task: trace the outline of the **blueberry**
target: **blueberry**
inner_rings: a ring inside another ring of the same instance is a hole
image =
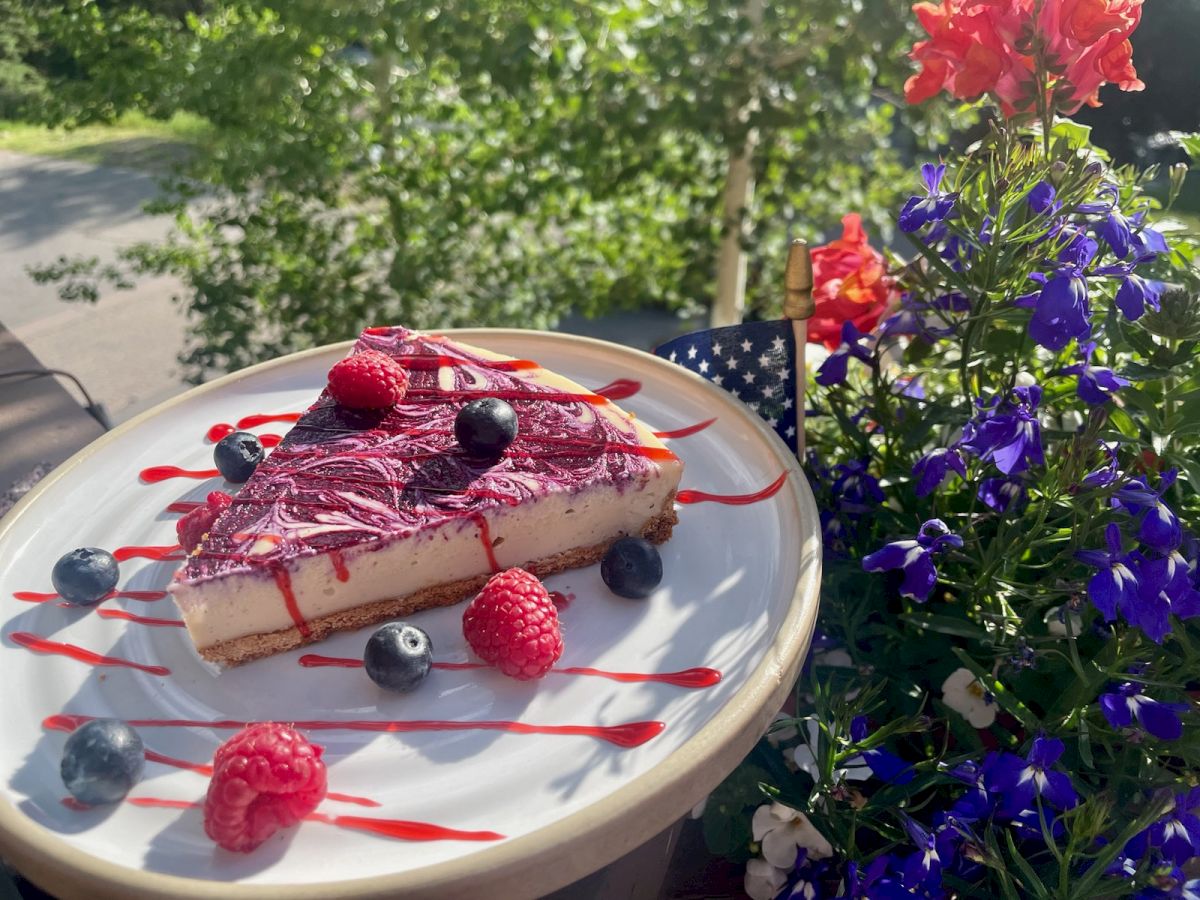
[[[99,805],[120,801],[141,778],[145,762],[143,741],[135,730],[120,720],[112,719],[96,719],[85,724],[72,733],[65,743],[60,769],[62,779],[66,787],[76,800],[88,805]]]
[[[63,599],[72,605],[85,606],[98,602],[116,587],[119,577],[119,566],[112,554],[100,548],[78,548],[62,556],[54,565],[51,576],[54,588]]]
[[[612,591],[620,596],[633,599],[646,598],[662,580],[663,570],[660,554],[653,544],[641,538],[625,536],[614,543],[601,563],[601,575],[605,583]]]
[[[226,480],[233,483],[242,483],[248,480],[264,457],[264,448],[258,437],[252,433],[239,431],[232,433],[218,442],[214,449],[214,459],[216,467]]]
[[[387,624],[379,628],[368,640],[364,654],[364,666],[369,677],[380,686],[393,691],[408,692],[416,688],[427,675],[432,665],[432,646],[428,633],[415,626],[401,622]]]
[[[517,436],[518,424],[516,413],[510,405],[499,398],[488,397],[469,402],[459,412],[455,421],[455,436],[470,457],[481,459],[497,459]]]

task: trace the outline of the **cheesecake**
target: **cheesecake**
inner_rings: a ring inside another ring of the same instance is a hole
[[[409,375],[407,391],[400,402],[384,410],[353,410],[338,404],[326,389],[256,469],[177,572],[169,589],[201,657],[227,667],[318,641],[335,632],[364,626],[470,598],[496,572],[517,566],[542,576],[599,562],[616,539],[636,534],[658,544],[669,538],[676,519],[673,503],[683,464],[644,424],[608,399],[529,360],[515,359],[437,335],[390,327],[365,330],[350,353],[377,351],[391,356]],[[497,459],[480,461],[468,455],[455,438],[455,416],[467,402],[484,397],[503,398],[517,414],[518,435]]]

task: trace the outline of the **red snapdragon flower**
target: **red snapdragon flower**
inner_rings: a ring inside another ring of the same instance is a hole
[[[895,294],[894,280],[887,275],[883,255],[869,245],[859,214],[853,213],[843,216],[843,237],[810,251],[813,270],[815,313],[808,324],[808,342],[824,344],[831,351],[840,345],[843,324],[849,320],[862,332],[870,331],[887,309]]]
[[[1049,105],[1070,115],[1085,103],[1097,107],[1099,87],[1110,82],[1129,92],[1144,89],[1133,65],[1129,38],[1140,22],[1143,0],[1043,0],[1040,5],[1034,0],[945,0],[915,4],[913,9],[930,39],[916,43],[909,57],[921,65],[921,71],[908,79],[905,86],[906,100],[917,104],[943,90],[961,100],[971,100],[992,93],[1007,116],[1036,109],[1038,89],[1037,67],[1044,68]]]

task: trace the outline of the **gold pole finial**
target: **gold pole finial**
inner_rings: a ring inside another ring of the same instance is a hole
[[[785,284],[784,313],[786,318],[794,320],[807,320],[814,314],[815,308],[812,295],[813,279],[811,261],[807,243],[803,240],[798,239],[791,242],[786,264],[784,280]]]

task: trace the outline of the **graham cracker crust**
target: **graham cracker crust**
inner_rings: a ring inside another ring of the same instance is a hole
[[[228,668],[320,641],[339,631],[352,630],[409,615],[421,610],[458,603],[477,593],[491,576],[491,572],[430,587],[404,597],[376,601],[308,621],[309,636],[304,637],[296,626],[275,632],[245,636],[199,649],[199,653],[206,660]],[[577,548],[525,563],[521,567],[542,578],[568,569],[584,567],[599,562],[617,538],[589,547]],[[640,531],[641,537],[658,545],[669,539],[677,520],[673,492],[664,503],[663,510],[647,522]]]

